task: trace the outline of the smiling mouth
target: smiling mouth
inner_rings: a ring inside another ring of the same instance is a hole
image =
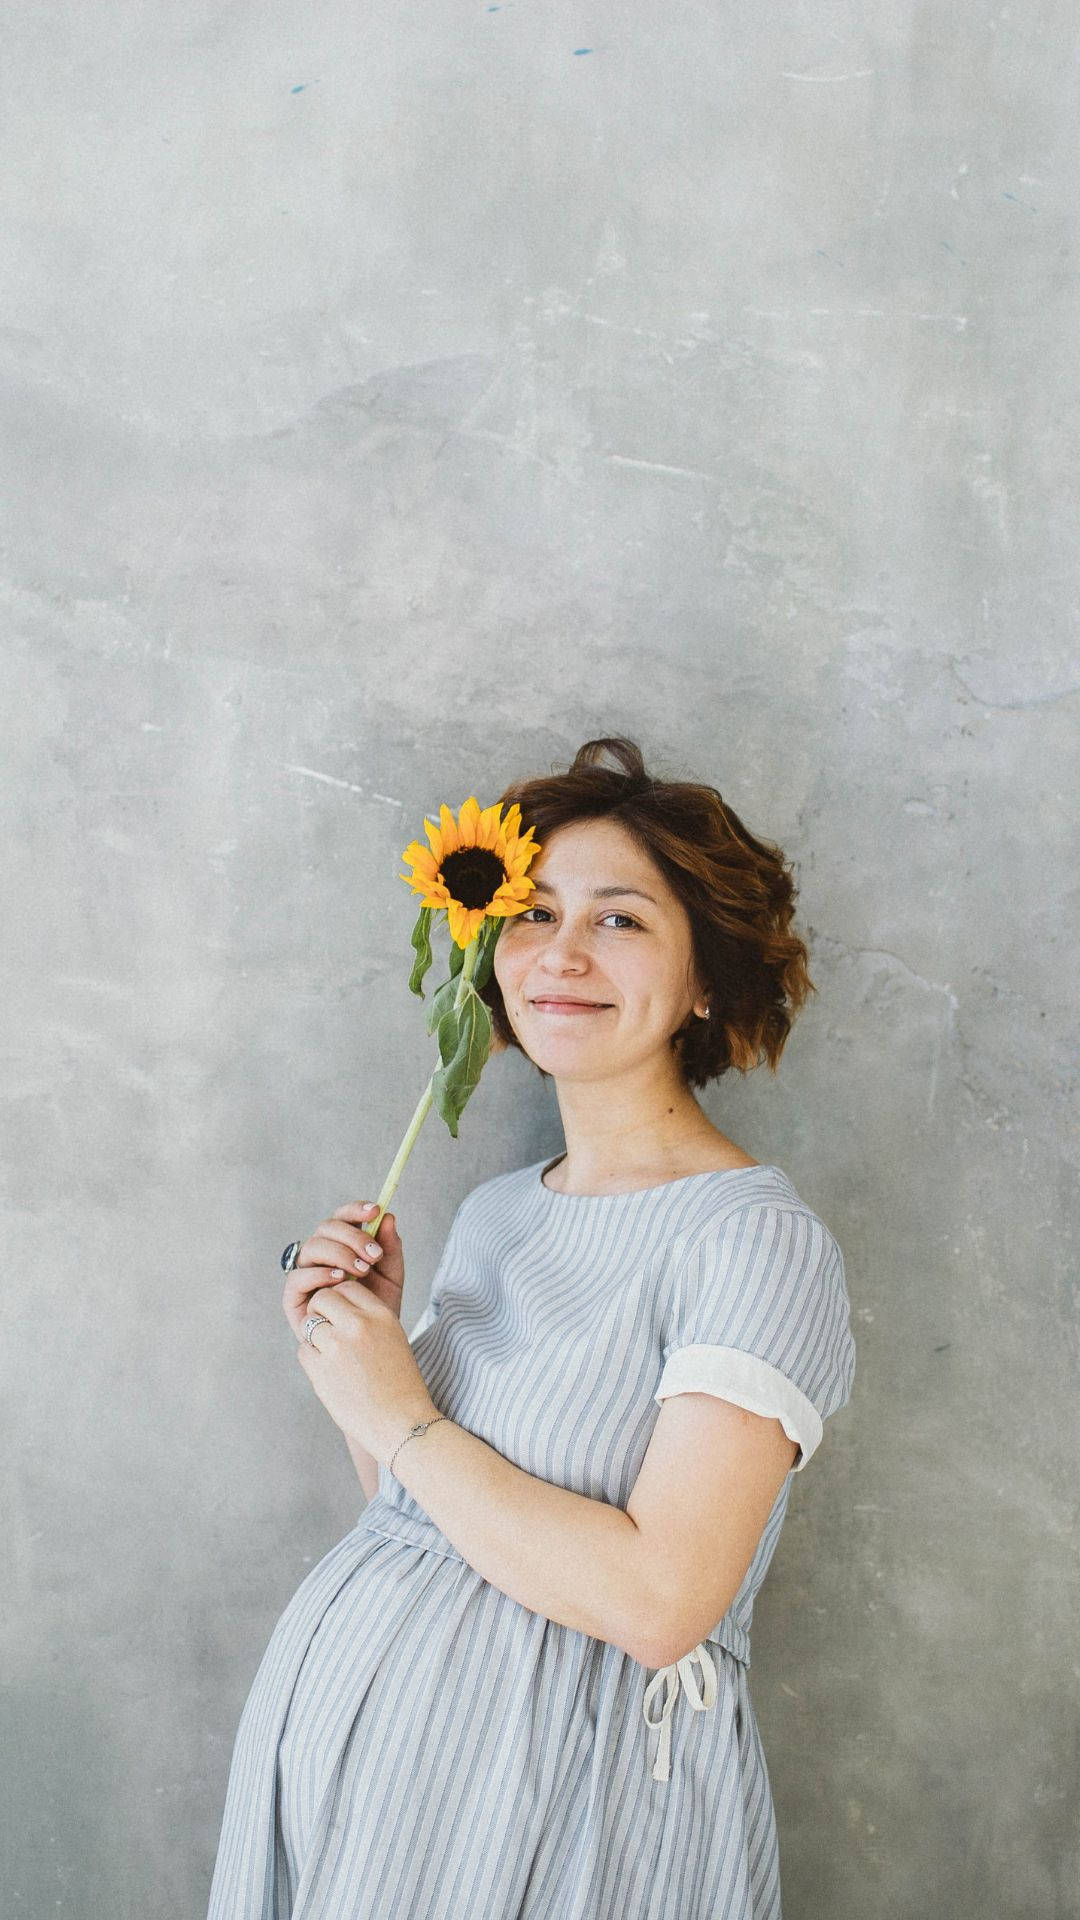
[[[532,1000],[531,1004],[541,1010],[560,1012],[566,1011],[575,1012],[610,1010],[608,1004],[562,999],[551,997]]]

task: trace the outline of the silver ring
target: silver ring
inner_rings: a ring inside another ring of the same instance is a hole
[[[331,1324],[327,1316],[315,1315],[308,1317],[304,1323],[304,1336],[308,1343],[314,1346],[312,1335],[314,1328],[321,1324]]]
[[[295,1269],[302,1242],[297,1240],[289,1244],[282,1252],[280,1264],[283,1271],[289,1272]]]

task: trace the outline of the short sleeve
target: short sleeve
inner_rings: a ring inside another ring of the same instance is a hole
[[[758,1414],[776,1417],[801,1451],[791,1471],[801,1471],[821,1442],[824,1420],[848,1403],[854,1381],[855,1353],[842,1253],[831,1233],[810,1209],[777,1203],[752,1202],[731,1211],[699,1237],[687,1259],[677,1335],[668,1348],[655,1400],[690,1391],[713,1393]]]

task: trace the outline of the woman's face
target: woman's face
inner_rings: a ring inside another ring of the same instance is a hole
[[[510,1025],[529,1058],[557,1079],[603,1078],[637,1065],[658,1051],[670,1058],[670,1038],[696,1007],[700,1013],[706,1005],[693,977],[691,928],[686,911],[652,860],[617,822],[607,819],[568,824],[549,837],[527,871],[535,884],[528,909],[507,918],[495,947],[494,970]],[[577,1007],[557,1004],[561,999],[588,1003]]]

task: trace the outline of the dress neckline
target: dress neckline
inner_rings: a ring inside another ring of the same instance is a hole
[[[544,1174],[566,1157],[564,1153],[549,1162],[540,1165],[535,1185],[554,1201],[597,1201],[627,1199],[637,1195],[654,1194],[698,1180],[724,1178],[739,1174],[778,1173],[784,1178],[782,1169],[772,1163],[753,1163],[747,1166],[722,1169],[711,1169],[677,1178],[657,1185],[597,1194],[560,1192],[547,1186],[543,1178]]]

